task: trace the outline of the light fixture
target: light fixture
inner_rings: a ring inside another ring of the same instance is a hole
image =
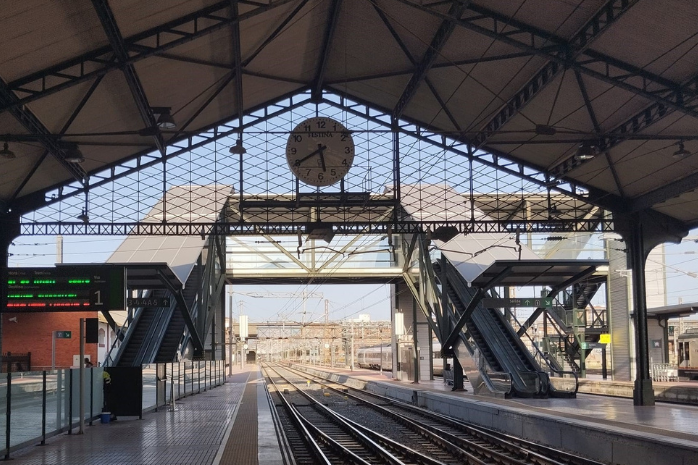
[[[77,143],[71,142],[64,142],[60,144],[64,154],[64,161],[71,163],[83,163],[85,160],[84,156],[80,150]]]
[[[538,135],[543,135],[552,136],[556,134],[556,130],[557,129],[552,126],[547,125],[537,124],[535,128],[535,133]]]
[[[89,216],[86,209],[83,209],[81,214],[79,215],[78,215],[77,219],[81,220],[84,224],[88,224],[89,222]]]
[[[5,142],[2,150],[0,150],[0,156],[4,158],[11,159],[17,158],[16,157],[15,153],[8,148],[8,144],[9,143]]]
[[[171,107],[154,107],[150,110],[152,110],[153,114],[156,118],[156,124],[158,128],[168,130],[172,130],[176,128],[176,124],[171,114]]]
[[[238,138],[235,145],[230,148],[229,152],[232,154],[236,154],[241,155],[246,153],[246,150],[242,144],[242,139]]]
[[[692,154],[691,153],[690,151],[685,149],[683,140],[678,143],[679,149],[673,153],[673,158],[682,158]]]
[[[88,213],[89,205],[88,203],[89,199],[89,191],[85,191],[85,202],[84,207],[82,210],[81,214],[76,217],[85,224],[89,224],[89,217]]]
[[[575,159],[579,161],[584,161],[593,159],[597,155],[599,150],[597,146],[587,142],[582,142],[579,146],[574,156]]]

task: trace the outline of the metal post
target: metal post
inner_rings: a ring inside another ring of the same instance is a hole
[[[607,378],[607,353],[606,344],[604,344],[602,348],[602,377],[605,381]]]
[[[72,368],[68,370],[69,379],[68,386],[69,397],[68,416],[68,434],[71,435],[72,433],[73,405],[73,389],[72,391],[73,383],[73,378],[72,374],[73,370]]]
[[[93,410],[94,400],[94,370],[90,368],[90,411],[89,422],[90,426],[92,426],[94,414]]]
[[[654,394],[649,369],[649,358],[646,299],[644,241],[641,221],[638,214],[633,214],[631,222],[630,242],[629,246],[631,258],[632,269],[633,300],[635,307],[635,333],[637,370],[633,396],[634,405],[651,406],[655,404]]]
[[[52,331],[52,354],[51,371],[55,370],[56,362],[56,331]]]
[[[6,409],[6,449],[5,460],[9,460],[10,456],[11,432],[11,412],[12,372],[8,370],[7,377]]]
[[[85,319],[81,317],[79,321],[80,327],[80,353],[79,384],[79,412],[80,416],[79,423],[79,429],[78,434],[84,434],[84,427],[85,407],[84,403],[85,395],[84,389],[85,371],[85,365],[84,361],[85,355]]]
[[[350,370],[353,371],[354,369],[354,323],[352,320],[351,325],[351,333],[350,350],[351,354],[350,355]]]
[[[45,445],[46,441],[46,414],[47,400],[46,396],[47,392],[47,375],[46,371],[43,371],[42,380],[42,436],[41,445]],[[59,402],[58,398],[56,402]]]
[[[232,291],[229,296],[229,323],[228,346],[228,355],[229,353],[228,362],[229,369],[228,376],[232,376],[233,354],[232,346],[233,342],[233,296]]]

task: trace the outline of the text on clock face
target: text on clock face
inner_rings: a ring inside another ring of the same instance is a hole
[[[292,171],[299,179],[308,184],[319,186],[327,186],[343,178],[347,173],[352,165],[355,153],[353,140],[349,131],[340,123],[326,117],[316,117],[307,120],[297,125],[289,137],[286,150],[287,162]]]

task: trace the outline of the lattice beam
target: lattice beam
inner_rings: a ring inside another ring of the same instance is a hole
[[[482,130],[474,139],[479,146],[485,143],[489,136],[495,133],[521,110],[558,76],[562,73],[565,66],[558,61],[549,61],[525,84],[520,88],[484,126]],[[561,46],[551,53],[565,62],[577,60],[597,37],[604,33],[609,27],[620,19],[630,8],[640,0],[609,0],[566,44],[560,39],[555,39]]]
[[[130,235],[192,236],[269,235],[291,235],[306,234],[316,223],[259,222],[231,223],[142,223],[137,222],[123,223],[90,223],[47,222],[43,223],[25,223],[21,225],[21,235]],[[403,221],[396,223],[389,221],[336,223],[334,227],[335,234],[353,235],[358,234],[416,234],[446,226],[455,227],[460,234],[483,233],[513,233],[520,231],[535,233],[592,232],[613,230],[613,222],[609,220],[600,220],[522,221]]]
[[[334,38],[338,21],[340,8],[341,10],[342,0],[333,0],[330,8],[328,24],[324,34],[323,47],[313,83],[312,88],[312,97],[314,101],[319,101],[322,97],[322,90],[324,85],[325,75],[330,54],[331,45]]]
[[[586,49],[577,60],[568,59],[564,53],[570,45],[566,40],[549,33],[477,5],[470,5],[469,9],[477,14],[470,17],[458,19],[429,6],[416,3],[409,0],[394,0],[446,20],[452,21],[459,26],[502,42],[519,49],[530,52],[554,62],[559,66],[566,67],[642,97],[648,100],[698,118],[698,112],[695,105],[686,105],[686,99],[695,97],[698,91],[698,80],[692,79],[683,84],[677,83],[601,53]]]
[[[406,107],[414,96],[436,60],[440,55],[442,50],[455,28],[455,24],[450,21],[444,20],[439,27],[430,44],[416,68],[414,73],[410,79],[393,110],[392,117],[396,119],[401,118]],[[458,19],[468,6],[471,0],[454,0],[449,10],[448,15]]]
[[[7,83],[7,89],[21,97],[14,101],[0,101],[0,112],[15,108],[97,77],[122,68],[126,64],[133,64],[146,58],[160,54],[229,26],[233,21],[241,22],[297,0],[273,0],[266,4],[255,3],[255,8],[235,18],[231,18],[229,14],[230,1],[225,0],[143,32],[124,39],[125,45],[129,54],[128,59],[123,63],[113,62],[112,58],[114,54],[111,45],[102,47],[69,60]],[[154,46],[148,44],[159,44]]]
[[[107,0],[92,0],[93,6],[100,20],[104,31],[117,59],[118,63],[122,65],[122,71],[129,87],[130,91],[145,127],[154,130],[153,139],[158,150],[161,154],[165,155],[165,143],[162,135],[158,127],[152,110],[141,82],[132,63],[128,63],[129,57],[129,53],[125,42],[122,36],[115,18],[108,4]]]

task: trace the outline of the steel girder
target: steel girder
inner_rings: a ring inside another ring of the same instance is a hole
[[[70,163],[65,160],[65,153],[56,139],[46,127],[26,106],[18,105],[19,100],[8,85],[4,81],[0,79],[0,106],[10,109],[13,116],[26,130],[38,137],[38,141],[44,146],[46,150],[54,156],[61,166],[63,166],[72,176],[75,180],[84,185],[86,180],[86,172],[79,166],[74,163]]]
[[[95,188],[159,163],[165,163],[170,159],[181,155],[190,151],[239,132],[239,128],[228,124],[229,118],[224,121],[218,122],[202,129],[202,132],[194,136],[188,135],[181,137],[177,140],[172,139],[168,141],[168,146],[173,149],[164,156],[155,156],[150,149],[143,150],[126,159],[100,167],[98,171],[90,174],[90,186],[62,183],[20,199],[12,206],[13,210],[23,214],[61,201],[87,191],[90,188]],[[251,114],[263,112],[261,116],[251,117],[242,129],[249,127],[303,105],[309,102],[309,95],[303,94],[297,95],[298,91],[294,91],[288,95],[282,97],[278,102],[261,106],[250,110]],[[57,190],[48,199],[47,193]],[[270,107],[277,110],[270,112]]]
[[[331,45],[335,35],[337,24],[342,3],[342,0],[333,0],[330,8],[328,24],[324,34],[323,46],[318,65],[312,85],[312,97],[314,101],[320,101],[322,98],[322,91],[324,84],[325,74],[330,54]]]
[[[418,63],[388,19],[381,9],[373,2],[375,10],[405,55],[410,61],[414,68],[411,72],[412,76],[411,81],[414,80],[417,74],[422,74],[422,79],[429,89],[455,128],[460,132],[461,129],[458,123],[439,94],[427,75],[426,69],[423,63]],[[397,122],[400,118],[396,116],[396,109],[393,109],[392,119]],[[410,91],[411,95],[409,98],[410,100],[416,91],[417,87],[412,87]],[[433,62],[429,65],[430,69],[434,67],[433,59],[429,61]],[[404,107],[399,111],[402,114]],[[409,92],[407,87],[404,92]],[[443,47],[444,43],[439,46]]]
[[[523,178],[532,183],[551,190],[559,192],[584,202],[595,205],[610,211],[623,211],[627,206],[621,198],[592,186],[588,186],[573,180],[551,186],[551,177],[541,168],[521,160],[507,153],[494,149],[488,148],[475,152],[470,141],[463,138],[458,139],[457,143],[449,144],[442,138],[437,129],[427,127],[419,122],[403,118],[401,123],[396,130],[410,136],[471,160],[496,169],[504,173]],[[352,96],[344,96],[349,100],[360,103],[360,105],[340,104],[326,99],[325,103],[342,109],[355,115],[363,117],[377,124],[388,127],[386,121],[390,119],[390,110],[379,108]],[[579,194],[579,189],[589,192],[589,195]],[[384,115],[379,115],[376,111],[383,111]],[[358,106],[364,106],[363,111],[359,110]]]
[[[233,51],[234,72],[235,86],[236,110],[237,116],[239,120],[239,127],[242,128],[242,120],[244,111],[243,98],[242,71],[241,44],[241,36],[240,32],[239,21],[231,23],[232,32],[234,44],[232,45]],[[239,15],[238,0],[230,0],[231,8],[231,16],[237,18]]]
[[[116,223],[48,222],[37,222],[22,223],[20,227],[22,235],[149,235],[172,236],[261,235],[293,235],[304,234],[318,224],[311,222],[298,222],[294,223],[269,221],[265,222],[223,223],[150,223],[138,222]],[[335,223],[333,231],[337,234],[351,235],[359,233],[364,234],[414,234],[436,229],[443,226],[455,227],[460,234],[483,233],[512,233],[518,230],[534,233],[596,232],[600,229],[608,231],[614,230],[613,220],[567,220],[549,221],[545,220],[529,221],[483,221],[479,220],[447,221],[400,221],[395,223],[390,220],[378,221],[364,220],[352,222]]]
[[[552,39],[559,47],[551,53],[565,61],[576,61],[587,49],[594,40],[602,34],[639,0],[610,0],[568,41],[564,43],[558,38]],[[474,139],[479,146],[485,143],[489,136],[495,133],[524,107],[564,70],[565,66],[558,61],[548,61],[528,82],[505,103],[502,107],[484,126],[482,130]]]
[[[442,50],[455,28],[455,24],[449,21],[444,20],[439,27],[427,49],[400,97],[392,113],[393,119],[400,119],[406,107],[415,94],[436,60],[440,55]],[[453,0],[449,10],[448,15],[452,17],[459,18],[468,6],[471,0]],[[442,108],[446,107],[442,102]]]
[[[129,58],[129,52],[120,31],[115,18],[107,0],[92,0],[93,6],[99,18],[106,36],[117,59],[117,63],[122,65],[122,71],[142,120],[146,128],[152,128],[155,132],[152,137],[159,152],[164,156],[166,147],[162,134],[157,125],[153,112],[149,103],[144,89],[133,64],[128,62]]]
[[[71,115],[63,126],[58,134],[59,137],[64,135],[89,99],[100,84],[102,80],[103,76],[101,76],[96,79],[73,111],[72,115]],[[13,194],[9,203],[12,204],[35,173],[36,171],[51,151],[46,150],[25,177]]]
[[[178,46],[207,35],[226,27],[232,23],[244,21],[296,0],[275,0],[271,3],[262,5],[255,3],[256,8],[235,18],[229,16],[230,0],[225,0],[143,32],[124,39],[124,45],[129,57],[123,62],[114,62],[112,58],[114,54],[111,45],[99,48],[75,58],[7,83],[7,90],[25,96],[14,101],[0,101],[0,112],[15,108],[86,81],[133,64],[146,58],[166,52]],[[155,43],[157,46],[146,45]]]
[[[695,97],[697,93],[698,81],[694,78],[683,84],[677,83],[617,59],[589,49],[584,50],[578,60],[571,59],[563,53],[573,45],[562,38],[477,5],[470,5],[468,9],[477,14],[467,18],[455,18],[432,7],[415,3],[409,0],[394,0],[411,7],[431,14],[443,20],[449,20],[459,26],[502,42],[519,49],[532,53],[564,67],[571,69],[632,93],[648,100],[698,118],[698,112],[695,105],[686,105],[686,100]],[[601,25],[590,24],[592,30]],[[577,40],[582,40],[588,37],[584,34]]]

